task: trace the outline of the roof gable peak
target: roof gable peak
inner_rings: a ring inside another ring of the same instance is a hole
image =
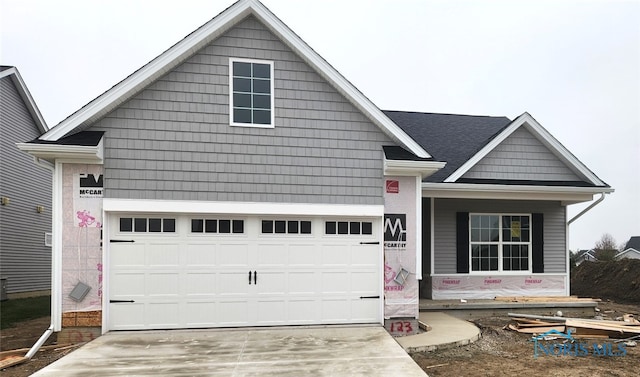
[[[429,153],[392,121],[365,96],[319,55],[258,0],[239,0],[202,26],[104,93],[68,117],[40,138],[41,140],[54,141],[74,132],[81,127],[93,123],[142,90],[147,86],[174,68],[227,31],[249,15],[253,15],[326,80],[340,93],[388,136],[396,142],[421,158],[430,158]]]
[[[498,134],[488,143],[465,163],[448,177],[443,182],[451,183],[455,182],[459,179],[518,129],[524,127],[537,139],[579,176],[596,186],[608,186],[593,173],[556,139],[539,123],[526,111],[510,123],[507,127]]]

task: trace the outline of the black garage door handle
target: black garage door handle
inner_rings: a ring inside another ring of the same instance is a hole
[[[133,303],[136,301],[132,300],[111,300],[108,302],[113,303]]]
[[[360,242],[361,245],[378,245],[381,243],[378,241],[375,241],[371,242]]]
[[[132,240],[123,240],[111,239],[110,242],[113,243],[133,243],[136,241]]]

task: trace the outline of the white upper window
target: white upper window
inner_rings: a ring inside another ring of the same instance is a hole
[[[267,61],[254,60],[230,58],[230,124],[237,126],[259,127],[270,128],[274,127],[274,106],[273,95],[274,91],[273,76],[273,62]]]

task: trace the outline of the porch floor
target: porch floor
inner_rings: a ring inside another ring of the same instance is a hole
[[[494,316],[507,316],[507,313],[517,313],[541,315],[553,315],[560,311],[566,316],[586,318],[591,317],[595,315],[595,309],[598,305],[598,301],[580,300],[573,300],[568,296],[566,301],[556,299],[547,301],[541,300],[512,302],[489,299],[470,299],[465,302],[461,300],[439,300],[419,299],[419,308],[420,312],[443,312],[455,317],[466,320]]]

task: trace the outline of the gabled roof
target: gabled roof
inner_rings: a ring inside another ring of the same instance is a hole
[[[12,80],[35,123],[41,133],[46,133],[49,129],[37,106],[28,89],[17,68],[12,66],[0,66],[0,78],[8,77]]]
[[[421,158],[431,157],[427,151],[380,111],[377,107],[261,3],[257,0],[240,0],[234,4],[147,64],[71,115],[41,137],[42,140],[55,141],[67,135],[81,131],[138,93],[157,79],[183,62],[249,15],[253,15],[295,52],[386,134],[397,143]]]
[[[609,187],[606,183],[601,180],[571,153],[529,114],[525,112],[513,121],[473,156],[443,181],[450,183],[458,181],[461,177],[486,156],[515,131],[521,127],[525,127],[528,131],[550,150],[557,157],[580,177],[593,186],[602,187]]]
[[[446,167],[425,179],[425,182],[441,182],[471,158],[512,121],[505,117],[477,116],[428,113],[393,111],[382,111],[432,155],[436,161],[446,161]]]
[[[633,249],[640,251],[640,236],[632,236],[626,244],[624,250]]]

